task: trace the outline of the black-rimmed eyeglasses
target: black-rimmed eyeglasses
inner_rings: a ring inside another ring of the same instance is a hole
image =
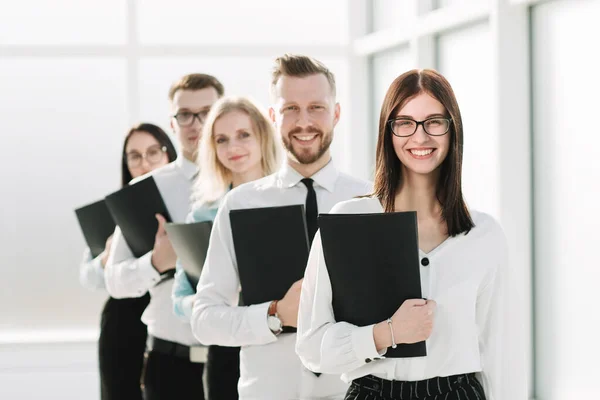
[[[388,121],[388,125],[391,131],[395,136],[402,137],[408,137],[413,135],[417,130],[419,125],[422,125],[425,132],[431,136],[443,136],[449,131],[450,125],[452,120],[447,118],[435,117],[421,121],[417,121],[409,118],[402,117],[394,119]]]
[[[178,125],[182,127],[192,125],[195,118],[197,118],[200,124],[204,124],[210,110],[206,109],[208,110],[204,110],[194,113],[187,111],[178,112],[178,113],[172,116],[176,120]]]

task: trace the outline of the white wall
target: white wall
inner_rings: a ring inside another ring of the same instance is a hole
[[[600,272],[597,253],[600,221],[598,209],[600,193],[600,166],[598,155],[600,144],[600,127],[598,117],[600,82],[596,77],[599,61],[597,39],[600,35],[600,0],[563,0],[544,3],[534,7],[532,14],[533,53],[534,137],[535,296],[537,395],[539,400],[587,399],[598,398],[600,367],[600,343],[597,339],[600,326],[597,295]]]

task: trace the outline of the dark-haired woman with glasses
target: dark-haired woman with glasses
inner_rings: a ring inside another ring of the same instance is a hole
[[[142,399],[140,383],[147,334],[145,325],[139,320],[149,301],[149,294],[139,298],[123,299],[108,298],[102,312],[99,342],[99,359],[101,396],[102,400],[125,399],[129,400]],[[175,148],[166,133],[158,126],[144,122],[131,128],[124,140],[121,165],[121,187],[125,186],[133,179],[165,165],[176,159]],[[80,281],[83,286],[91,290],[104,289],[104,267],[108,258],[111,238],[109,238],[104,252],[92,260],[89,249],[86,249],[80,268]]]
[[[315,237],[303,283],[300,304],[296,350],[306,367],[314,371],[341,374],[343,379],[351,384],[345,399],[508,400],[524,400],[527,396],[524,363],[518,324],[507,325],[520,315],[508,309],[507,274],[509,269],[507,242],[501,227],[490,215],[469,209],[463,198],[461,184],[463,137],[461,114],[451,86],[443,76],[432,70],[412,70],[398,77],[388,89],[380,114],[374,192],[371,196],[338,203],[331,213],[376,213],[417,211],[421,286],[424,299],[408,299],[385,321],[368,326],[359,326],[335,320],[332,305],[332,291],[321,242]],[[411,358],[385,358],[388,347],[426,341],[428,356]]]

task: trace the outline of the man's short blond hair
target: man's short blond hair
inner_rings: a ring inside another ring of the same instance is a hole
[[[321,62],[309,56],[289,54],[284,54],[283,56],[276,58],[274,67],[272,72],[271,93],[274,99],[276,96],[276,86],[281,76],[299,77],[300,78],[322,73],[327,79],[331,88],[333,99],[336,95],[336,84],[334,74]]]

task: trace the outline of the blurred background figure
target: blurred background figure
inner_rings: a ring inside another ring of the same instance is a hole
[[[147,292],[143,297],[127,299],[117,299],[109,297],[104,306],[102,313],[98,346],[101,400],[123,399],[128,400],[142,399],[140,384],[147,333],[146,326],[139,320],[151,297]],[[174,161],[177,156],[175,148],[166,133],[158,126],[148,123],[142,123],[131,128],[125,138],[123,146],[121,168],[121,187],[126,186],[131,180]],[[92,260],[90,249],[86,248],[80,268],[80,283],[86,288],[92,290],[105,289],[104,278],[104,270],[109,254],[111,236],[103,253]]]

